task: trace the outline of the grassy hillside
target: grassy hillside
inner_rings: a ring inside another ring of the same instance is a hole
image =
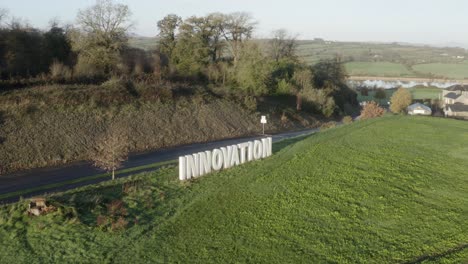
[[[438,63],[424,64],[420,64],[413,66],[414,70],[419,72],[432,74],[436,76],[443,76],[448,78],[457,79],[468,79],[468,61],[463,63],[451,64]]]
[[[366,263],[462,263],[468,260],[468,179],[467,175],[468,147],[460,142],[468,142],[468,123],[449,119],[398,117],[387,117],[377,120],[363,121],[310,136],[301,141],[293,140],[274,145],[274,157],[209,175],[195,181],[182,183],[177,180],[177,168],[171,167],[156,173],[142,174],[126,179],[72,191],[49,198],[59,211],[40,218],[29,218],[23,214],[26,207],[24,202],[0,208],[0,259],[5,262],[113,262],[118,263],[139,262],[224,263],[228,262],[281,263]],[[99,215],[111,215],[105,205],[116,199],[124,202],[125,213],[119,213],[128,224],[125,230],[111,232],[106,224],[97,225]]]
[[[113,79],[101,85],[63,85],[43,86],[7,92],[0,94],[0,174],[22,169],[63,164],[69,162],[89,159],[99,136],[112,124],[122,130],[129,137],[128,144],[132,151],[145,151],[185,144],[261,133],[260,113],[247,108],[242,101],[214,95],[202,87],[172,84],[150,85]],[[258,108],[269,114],[269,123],[266,128],[268,132],[318,126],[319,122],[310,115],[300,115],[288,110],[288,106],[276,105],[270,106],[265,103]],[[285,110],[285,118],[280,118]]]
[[[139,48],[145,50],[153,50],[157,49],[158,42],[158,38],[154,37],[143,37],[139,36],[141,37],[135,37],[129,38],[129,45],[133,47]]]
[[[412,72],[407,69],[404,65],[398,63],[384,62],[350,62],[345,64],[346,69],[348,74],[352,76],[369,76],[400,77],[407,77],[412,76]]]
[[[311,65],[322,59],[328,59],[333,58],[337,55],[341,56],[344,61],[349,61],[372,62],[376,61],[401,63],[405,64],[432,63],[454,63],[462,61],[464,59],[456,59],[457,56],[467,56],[466,51],[461,48],[440,48],[428,46],[406,44],[390,43],[353,42],[324,41],[303,40],[298,42],[298,55]]]
[[[347,61],[346,68],[349,74],[355,76],[401,77],[415,77],[428,78],[431,74],[440,78],[444,78],[461,79],[468,78],[468,63],[464,58],[468,57],[467,51],[462,48],[456,48],[446,47],[446,48],[407,44],[389,43],[353,42],[345,42],[314,40],[298,40],[297,56],[303,61],[311,65],[325,59],[332,59],[339,55],[345,63]],[[157,44],[157,38],[145,37],[130,38],[129,45],[146,50],[156,49]],[[261,40],[254,40],[263,44],[266,49],[268,40],[263,39]]]

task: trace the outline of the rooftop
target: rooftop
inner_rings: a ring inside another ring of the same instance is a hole
[[[448,91],[468,91],[468,85],[454,85],[452,86],[451,86],[445,89]]]
[[[451,111],[456,112],[468,112],[468,105],[460,104],[452,104],[450,105],[446,105],[446,107],[451,109]]]
[[[453,92],[449,92],[451,93],[448,93],[444,96],[445,98],[456,99],[462,95],[458,94],[457,94]]]
[[[423,104],[419,103],[414,103],[416,104],[413,104],[409,106],[408,105],[408,110],[413,110],[419,108],[421,108],[428,111],[431,111],[431,108]]]

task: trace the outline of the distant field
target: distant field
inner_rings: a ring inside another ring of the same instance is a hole
[[[465,63],[451,64],[438,63],[424,64],[419,64],[412,67],[416,71],[424,73],[431,73],[437,76],[444,76],[449,78],[458,79],[463,79],[468,78],[468,62],[463,62]]]
[[[468,57],[468,52],[461,48],[442,48],[418,45],[391,43],[342,42],[311,40],[298,40],[297,56],[304,62],[311,65],[325,59],[331,59],[338,56],[345,62],[349,62],[345,65],[349,74],[355,76],[403,77],[428,77],[424,74],[432,73],[443,78],[461,79],[468,78],[468,62],[456,57],[461,56]],[[151,37],[135,37],[130,39],[130,46],[147,50],[151,50],[157,48],[157,38]],[[256,40],[264,47],[267,47],[267,39]],[[412,68],[408,69],[405,65],[417,65]]]
[[[405,77],[412,76],[412,72],[411,72],[403,65],[398,63],[384,62],[350,62],[345,64],[346,69],[348,74],[354,76],[373,76],[396,77]]]
[[[457,63],[462,61],[455,57],[462,56],[468,57],[468,53],[463,48],[440,48],[427,46],[392,43],[381,43],[349,42],[320,41],[306,40],[300,40],[298,47],[298,56],[309,64],[313,64],[322,59],[330,59],[336,56],[340,56],[343,61],[374,62],[374,61],[416,64],[421,63]]]
[[[175,167],[74,190],[49,198],[58,211],[42,217],[28,217],[25,213],[27,201],[0,207],[0,262],[5,263],[423,263],[466,263],[468,259],[468,227],[466,223],[468,208],[468,146],[460,142],[468,142],[468,122],[437,118],[391,116],[375,120],[357,122],[300,139],[292,139],[274,144],[274,155],[267,159],[246,164],[187,182],[178,181]],[[128,221],[128,226],[123,230],[111,232],[102,217],[116,215]],[[114,200],[122,201],[124,210],[109,209],[106,205]]]
[[[158,39],[153,37],[134,37],[129,39],[129,45],[133,47],[139,48],[145,50],[153,50],[157,48],[158,43]]]
[[[439,99],[439,97],[442,91],[442,89],[434,87],[421,88],[417,87],[419,88],[410,88],[408,89],[411,93],[414,100],[433,99]],[[368,96],[363,96],[359,91],[358,94],[358,100],[359,102],[368,101],[375,101],[379,103],[380,104],[386,104],[390,99],[393,94],[396,90],[397,89],[387,89],[385,90],[386,94],[386,98],[384,99],[378,99],[374,98],[375,92],[376,91],[369,91]]]
[[[413,99],[439,99],[440,96],[442,92],[442,89],[434,87],[429,87],[427,88],[412,88],[408,89],[410,90],[413,97]]]

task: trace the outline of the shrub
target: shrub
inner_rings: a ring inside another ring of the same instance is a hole
[[[255,112],[257,109],[257,101],[255,97],[251,96],[245,96],[243,102],[244,106],[250,111]]]
[[[335,112],[336,106],[334,99],[323,89],[310,89],[304,92],[303,91],[303,96],[307,104],[312,104],[314,107],[316,111],[320,112],[327,117],[330,117]]]
[[[323,123],[320,128],[322,130],[324,130],[336,127],[336,122],[332,121],[324,123]]]
[[[114,200],[106,205],[107,209],[107,215],[98,215],[96,221],[96,225],[101,228],[104,229],[108,228],[113,231],[123,230],[127,226],[128,222],[125,218],[128,214],[128,212],[123,201],[121,200]]]
[[[57,79],[67,79],[65,80],[71,79],[72,75],[72,73],[71,69],[67,66],[57,61],[55,61],[51,64],[50,69],[50,74],[52,78]]]
[[[367,87],[363,87],[362,89],[361,87],[361,95],[364,96],[368,96],[369,94],[369,89]]]
[[[289,118],[287,116],[285,111],[284,110],[281,116],[281,122],[283,125],[287,123],[289,120]]]
[[[124,230],[126,227],[128,223],[128,221],[124,219],[126,218],[120,217],[118,219],[111,224],[111,230],[114,231]]]
[[[385,99],[387,95],[386,94],[385,90],[381,88],[377,89],[375,93],[374,98],[379,99]]]
[[[89,79],[95,78],[99,76],[103,76],[104,75],[103,71],[94,65],[80,58],[79,57],[78,61],[74,67],[74,74],[76,77],[87,78],[91,78]]]
[[[364,107],[362,111],[361,112],[361,119],[364,120],[373,118],[380,117],[385,113],[385,110],[377,105],[377,103],[373,102],[368,102]]]
[[[106,216],[102,215],[98,215],[96,221],[97,226],[101,227],[105,227],[108,223],[108,218]]]
[[[406,89],[402,88],[399,88],[393,95],[391,98],[391,102],[390,109],[393,113],[400,113],[405,112],[407,107],[411,104],[412,100],[412,96],[410,92]]]
[[[353,118],[350,116],[345,116],[344,118],[343,116],[342,122],[345,124],[349,124],[353,122]]]
[[[101,87],[108,89],[125,89],[125,81],[121,78],[117,76],[114,75],[101,84]]]

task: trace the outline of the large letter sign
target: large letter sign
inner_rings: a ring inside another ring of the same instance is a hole
[[[268,157],[272,155],[272,137],[267,137],[260,140],[256,140],[234,145],[223,147],[209,151],[200,152],[195,154],[182,156],[179,157],[179,180],[186,180],[199,177],[210,172],[228,168],[242,164],[246,162],[260,159]]]

